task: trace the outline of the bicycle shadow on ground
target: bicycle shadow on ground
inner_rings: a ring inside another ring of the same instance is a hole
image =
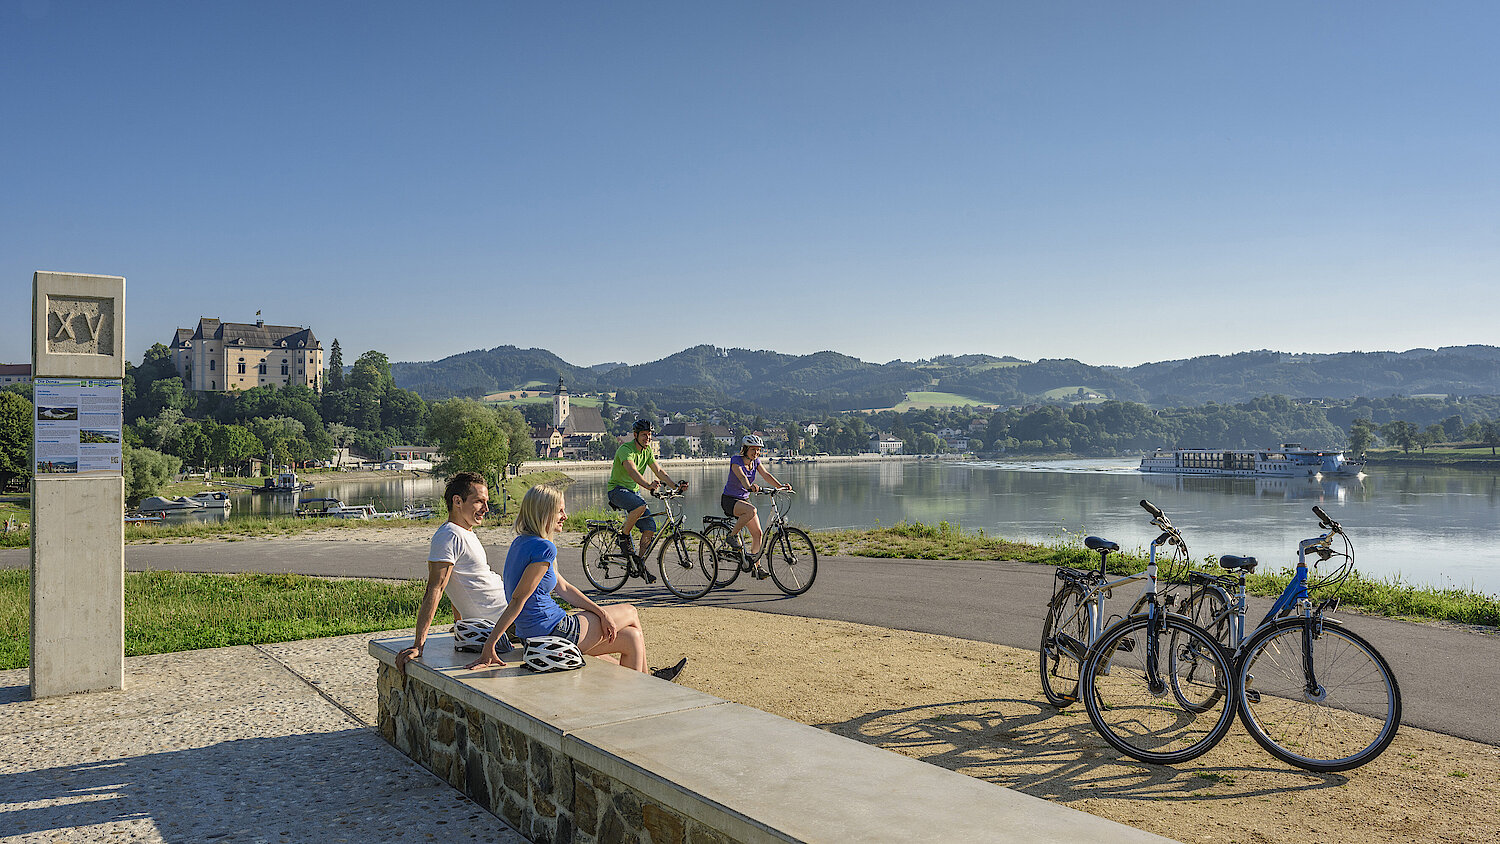
[[[1124,757],[1098,737],[1081,704],[1060,711],[1034,700],[996,698],[878,710],[841,722],[814,726],[1034,796],[1063,803],[1092,798],[1131,800],[1232,800],[1340,787],[1348,781],[1344,775],[1312,773],[1275,764],[1238,727],[1210,754],[1176,766],[1152,766]],[[1261,783],[1270,776],[1275,786],[1236,784],[1253,772]]]

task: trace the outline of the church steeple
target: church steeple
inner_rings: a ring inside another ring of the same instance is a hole
[[[561,428],[567,423],[570,413],[568,391],[564,384],[562,376],[560,374],[554,398],[554,426]]]

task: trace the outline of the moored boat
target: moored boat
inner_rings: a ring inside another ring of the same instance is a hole
[[[139,512],[144,514],[203,509],[204,504],[181,496],[173,498],[167,498],[160,496],[151,496],[141,501],[137,508]]]
[[[1274,449],[1189,449],[1160,450],[1143,458],[1139,468],[1141,472],[1238,477],[1288,477],[1355,476],[1361,472],[1362,462],[1347,460],[1341,451],[1307,449],[1296,443],[1285,443]]]
[[[338,498],[312,498],[301,500],[295,514],[300,518],[372,519],[376,517],[377,513],[373,505],[347,505]]]
[[[231,505],[228,493],[216,490],[210,490],[189,496],[190,500],[200,503],[203,507],[208,508],[228,509]]]

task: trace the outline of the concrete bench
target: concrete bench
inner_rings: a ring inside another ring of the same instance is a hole
[[[519,665],[520,651],[510,653],[507,668],[469,672],[462,667],[473,655],[454,652],[449,634],[429,635],[422,661],[409,664],[405,678],[394,669],[396,654],[411,643],[410,636],[372,641],[369,652],[379,660],[379,727],[386,740],[537,842],[651,841],[690,844],[727,842],[982,841],[1007,842],[1162,842],[1166,839],[595,659],[579,671],[535,675]]]

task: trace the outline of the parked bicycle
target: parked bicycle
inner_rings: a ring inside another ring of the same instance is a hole
[[[718,572],[718,559],[704,534],[681,528],[684,520],[679,499],[683,494],[682,488],[663,485],[649,494],[663,501],[663,511],[648,514],[653,517],[665,516],[664,525],[640,555],[624,551],[629,546],[630,536],[620,532],[620,523],[613,520],[589,520],[582,550],[582,560],[585,576],[594,587],[604,593],[611,593],[622,587],[629,577],[639,577],[652,584],[657,577],[645,570],[645,562],[655,550],[662,582],[671,593],[685,600],[693,600],[706,594],[714,585]]]
[[[803,594],[812,586],[817,574],[817,551],[811,538],[804,530],[788,525],[789,507],[784,510],[777,499],[778,495],[795,495],[791,489],[761,489],[757,494],[769,497],[774,515],[765,531],[760,554],[751,556],[745,546],[746,537],[743,529],[737,537],[732,532],[736,519],[732,517],[704,516],[704,534],[714,550],[719,566],[713,585],[728,586],[742,573],[752,573],[764,562],[765,572],[761,577],[770,577],[778,588],[790,596]]]
[[[1337,596],[1314,602],[1312,591],[1339,586],[1353,570],[1353,545],[1340,524],[1315,505],[1312,509],[1325,533],[1299,542],[1297,566],[1292,578],[1258,626],[1246,638],[1246,576],[1259,565],[1254,557],[1223,555],[1218,564],[1230,574],[1188,573],[1190,592],[1178,610],[1211,633],[1234,661],[1234,687],[1240,689],[1238,706],[1242,723],[1260,745],[1279,760],[1311,771],[1334,772],[1358,767],[1381,755],[1399,729],[1402,703],[1398,683],[1386,660],[1370,643],[1329,616],[1338,606]],[[1173,651],[1174,658],[1190,662],[1200,657],[1196,648],[1185,643]],[[1317,566],[1335,556],[1343,559],[1331,573],[1318,577]],[[1343,551],[1332,548],[1335,535],[1343,540]],[[1309,552],[1316,557],[1310,574],[1307,559]]]
[[[1040,667],[1044,693],[1051,704],[1062,708],[1082,698],[1095,727],[1112,746],[1135,758],[1162,764],[1187,761],[1208,751],[1235,714],[1220,691],[1231,667],[1210,634],[1179,615],[1167,613],[1157,593],[1159,548],[1171,547],[1167,570],[1186,565],[1188,554],[1185,541],[1162,512],[1142,500],[1160,534],[1151,544],[1146,571],[1109,581],[1107,556],[1119,550],[1118,544],[1099,537],[1087,537],[1084,545],[1100,555],[1098,570],[1058,569],[1041,640]],[[1102,603],[1117,587],[1144,581],[1139,611],[1106,628]],[[1193,647],[1200,658],[1190,665],[1169,657],[1174,642]],[[1189,677],[1174,674],[1178,669],[1194,671]]]

